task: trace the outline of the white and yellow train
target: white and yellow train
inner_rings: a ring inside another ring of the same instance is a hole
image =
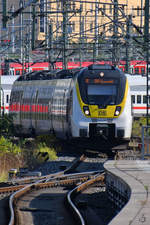
[[[57,137],[65,139],[72,138],[84,138],[104,136],[108,138],[114,138],[129,139],[131,135],[132,123],[132,115],[130,91],[127,78],[121,70],[109,65],[105,65],[93,64],[88,67],[75,71],[63,70],[59,72],[46,71],[32,72],[18,78],[14,83],[12,89],[10,101],[10,112],[13,116],[14,125],[17,127],[18,134],[25,135],[54,133]]]

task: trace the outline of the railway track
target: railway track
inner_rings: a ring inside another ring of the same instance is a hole
[[[12,186],[2,187],[0,189],[0,196],[4,196],[0,202],[1,214],[1,219],[0,224],[4,225],[7,224],[12,225],[16,224],[16,219],[18,219],[18,224],[25,224],[20,221],[25,221],[26,216],[28,219],[28,214],[32,215],[39,211],[43,215],[52,212],[52,221],[55,220],[57,208],[55,214],[53,209],[49,209],[43,208],[39,208],[38,206],[34,206],[34,202],[41,200],[38,202],[42,202],[42,196],[44,196],[43,205],[45,200],[47,203],[50,195],[50,199],[53,199],[56,194],[62,203],[60,204],[58,199],[58,204],[54,203],[61,206],[58,211],[64,208],[62,199],[64,199],[67,192],[80,184],[96,177],[98,171],[102,171],[103,167],[103,163],[109,158],[104,154],[99,151],[94,151],[94,158],[92,158],[92,149],[88,148],[85,154],[80,157],[76,158],[67,166],[61,164],[61,170],[51,174],[45,175],[40,177],[28,178],[21,180],[13,180]],[[132,160],[136,156],[132,157],[131,156],[130,152],[134,149],[128,149],[125,154],[126,145],[121,145],[119,146],[115,146],[114,152],[118,154],[120,158],[121,157],[129,159],[130,156]],[[75,202],[75,206],[81,205],[81,216],[86,217],[85,214],[89,214],[89,207],[82,207],[85,201],[81,202],[79,201]],[[59,224],[59,219],[67,217],[66,213],[64,212],[65,217],[60,215],[58,220],[53,224]],[[9,214],[4,212],[9,211],[8,202],[11,209],[11,215],[7,215]],[[29,193],[24,201],[22,195],[24,195],[25,197],[25,193]],[[28,202],[28,205],[21,205],[21,202]],[[103,195],[99,190],[100,195],[104,196],[105,195],[103,191]],[[98,189],[92,187],[92,189],[96,191]],[[53,201],[49,205],[54,205]],[[99,187],[103,187],[102,183]],[[73,221],[72,216],[68,216],[72,219]],[[37,219],[35,215],[34,220]],[[85,171],[89,171],[86,174]],[[11,183],[9,180],[9,186]],[[90,191],[90,188],[86,189]],[[3,212],[6,215],[2,215]],[[15,210],[13,209],[15,205]],[[42,218],[40,216],[39,220]],[[79,191],[80,194],[82,191]],[[33,202],[33,206],[31,206]],[[110,219],[108,218],[106,221]],[[32,224],[30,220],[30,224]],[[47,216],[43,217],[46,218]]]
[[[87,180],[91,178],[91,176],[96,176],[94,175],[98,173],[96,172],[88,172],[80,173],[72,174],[71,172],[76,170],[76,168],[80,166],[81,162],[85,161],[86,158],[84,154],[80,157],[75,159],[65,170],[54,173],[49,175],[36,178],[32,178],[30,179],[28,178],[23,181],[21,179],[20,183],[18,179],[16,182],[16,186],[14,180],[13,182],[13,186],[4,187],[0,188],[0,195],[7,195],[7,198],[9,198],[9,204],[11,211],[11,215],[3,216],[3,217],[0,222],[0,224],[4,225],[8,223],[6,218],[10,218],[10,223],[8,224],[16,224],[15,219],[15,212],[13,207],[18,201],[18,197],[19,197],[25,192],[31,190],[37,189],[42,190],[44,186],[44,188],[48,189],[48,187],[58,188],[58,186],[61,188],[65,186],[65,188],[69,187],[69,189],[73,186],[86,181]],[[7,212],[9,211],[8,204],[7,202]],[[85,171],[88,168],[84,167]],[[2,204],[0,208],[3,208]],[[88,162],[84,163],[87,164],[87,163]],[[61,193],[61,192],[62,191],[58,192]]]
[[[9,219],[7,218],[11,218],[11,215],[8,215],[10,210],[9,209],[9,203],[8,205],[9,198],[13,192],[15,192],[24,188],[28,185],[31,185],[35,183],[45,182],[48,180],[53,179],[57,179],[65,174],[70,172],[78,166],[85,158],[85,157],[86,156],[82,155],[71,162],[70,162],[68,167],[64,170],[62,172],[62,170],[55,173],[48,174],[47,176],[41,176],[40,178],[38,177],[27,178],[19,181],[19,179],[13,180],[11,184],[11,181],[2,185],[3,187],[0,188],[0,199],[1,197],[0,205],[1,217],[0,224],[4,225],[7,224]]]
[[[36,212],[40,212],[44,218],[48,221],[43,222],[46,224],[50,223],[51,214],[58,215],[52,219],[61,217],[65,220],[65,224],[72,224],[71,222],[73,221],[72,216],[70,222],[67,215],[66,219],[64,215],[68,214],[66,209],[66,212],[63,206],[65,196],[69,189],[81,183],[84,183],[82,189],[80,185],[76,190],[76,192],[80,192],[81,190],[94,182],[100,181],[104,181],[104,175],[97,177],[98,172],[88,173],[87,172],[84,174],[79,174],[71,175],[72,178],[70,180],[70,175],[65,176],[65,179],[57,180],[44,183],[37,183],[29,185],[13,194],[10,199],[11,208],[15,213],[14,218],[15,219],[11,221],[10,225],[19,224],[19,225],[26,224],[34,224],[38,223],[40,224],[39,217],[36,223],[35,222],[36,218]],[[46,196],[46,200],[45,197],[42,200],[42,196]],[[53,211],[55,207],[56,212]],[[51,222],[53,225],[53,219]],[[57,220],[54,224],[57,224]],[[39,197],[40,199],[40,205],[39,202]]]

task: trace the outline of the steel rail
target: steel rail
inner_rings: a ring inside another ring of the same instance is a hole
[[[24,184],[19,184],[21,183],[17,180],[18,185],[11,186],[7,187],[0,187],[0,194],[3,193],[9,193],[17,191],[32,183],[32,184],[37,182],[39,183],[53,181],[57,179],[60,180],[67,179],[71,179],[75,177],[80,177],[80,179],[82,175],[84,177],[86,176],[86,172],[82,173],[78,173],[65,175],[65,173],[69,172],[70,171],[77,166],[80,162],[80,161],[84,160],[84,155],[83,155],[78,159],[76,159],[73,163],[73,164],[63,171],[52,174],[45,176],[33,178],[33,177],[29,179],[29,178],[23,180]],[[98,173],[101,171],[90,171],[92,172],[87,172],[87,176],[94,175],[94,173]],[[22,180],[21,181],[22,183]],[[26,183],[27,182],[29,183]]]
[[[68,185],[76,184],[80,182],[84,182],[88,180],[89,178],[89,176],[87,176],[87,171],[85,174],[85,177],[77,178],[73,179],[69,179],[57,181],[58,180],[48,182],[46,183],[41,183],[41,180],[40,180],[33,184],[27,185],[21,189],[12,194],[9,200],[9,206],[11,214],[9,225],[16,225],[15,223],[15,219],[14,208],[16,207],[16,203],[19,198],[23,195],[29,191],[31,191],[35,189],[39,189],[53,187]],[[93,176],[95,177],[95,173]],[[83,172],[82,175],[83,177]],[[90,175],[91,177],[91,172]]]
[[[67,197],[66,201],[67,199],[67,202],[73,213],[74,214],[75,214],[76,219],[79,225],[86,225],[85,221],[83,217],[80,212],[75,205],[72,200],[73,196],[78,194],[80,192],[85,189],[89,186],[96,182],[100,181],[104,181],[104,174],[106,173],[103,173],[98,176],[95,176],[95,178],[91,179],[80,185],[75,188],[68,193]]]
[[[39,177],[23,178],[15,180],[13,180],[13,186],[15,183],[19,184],[17,183],[21,184],[20,183],[22,184],[23,182],[23,185],[28,183],[32,183],[30,182],[34,183],[37,180],[41,179],[41,182],[45,182],[44,181],[46,182],[52,179],[52,178],[56,178],[57,177],[62,176],[67,173],[68,173],[72,170],[76,168],[81,162],[85,160],[86,156],[84,154],[82,155],[78,158],[75,159],[70,166],[68,166],[65,170],[56,172],[57,173],[53,173],[48,175],[41,176],[39,179]],[[0,189],[1,191],[1,187]],[[9,182],[10,184],[10,181]]]

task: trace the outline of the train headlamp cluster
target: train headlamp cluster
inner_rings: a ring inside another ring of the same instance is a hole
[[[119,116],[119,115],[121,111],[121,107],[120,106],[116,106],[116,107],[115,111],[114,116]]]
[[[90,115],[90,111],[88,106],[83,106],[83,110],[85,114],[85,115],[89,116]]]

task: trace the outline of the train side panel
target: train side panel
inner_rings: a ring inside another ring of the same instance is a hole
[[[20,82],[13,88],[12,101],[10,113],[14,113],[14,124],[21,127],[21,133],[26,134],[44,134],[48,133],[53,132],[55,133],[57,137],[66,138],[69,131],[68,124],[69,118],[68,114],[69,106],[70,88],[71,80],[66,80],[57,80],[41,81],[40,86],[38,81],[30,82],[31,81],[25,82]]]
[[[73,91],[73,102],[72,106],[71,123],[71,132],[73,137],[89,137],[89,124],[91,121],[91,117],[90,119],[86,117],[85,116],[82,111],[79,103],[77,95],[76,86],[74,86]]]
[[[132,104],[133,111],[133,115],[136,119],[136,117],[146,116],[147,106],[147,95],[146,91],[147,87],[147,79],[146,77],[138,76],[127,75],[129,82],[131,94]],[[150,98],[148,98],[148,104],[150,104]]]
[[[57,137],[63,138],[67,138],[67,136],[69,133],[69,125],[70,116],[69,118],[70,104],[70,97],[71,85],[72,79],[64,79],[60,80],[57,80],[56,86],[55,86],[51,103],[51,109],[50,113],[52,124],[52,126],[53,130]]]

